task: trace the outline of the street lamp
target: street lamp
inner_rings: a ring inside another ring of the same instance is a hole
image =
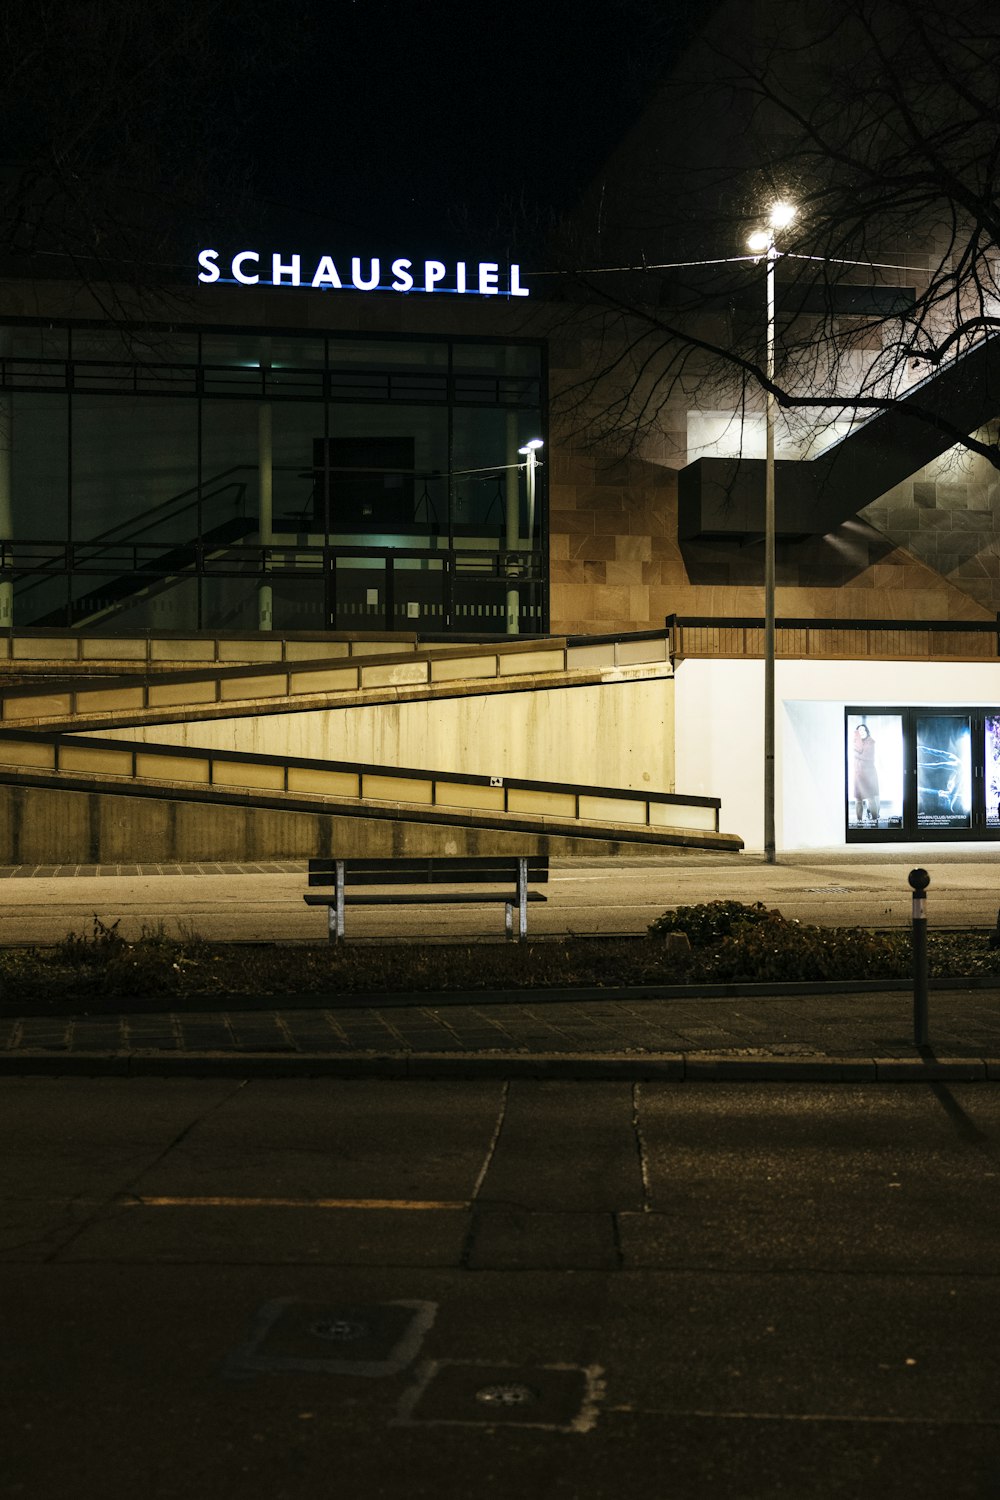
[[[775,433],[776,401],[773,388],[775,379],[775,264],[779,254],[775,244],[775,232],[788,226],[796,216],[796,207],[780,200],[771,206],[767,228],[756,231],[748,238],[748,247],[755,255],[766,256],[766,394],[765,529],[765,629],[764,649],[765,671],[764,710],[764,849],[766,862],[773,865],[776,860],[775,835]]]
[[[535,438],[529,441],[517,451],[526,457],[527,523],[527,535],[528,549],[532,547],[534,523],[536,484],[537,450],[544,446],[543,440]]]
[[[509,552],[520,552],[520,526],[519,471],[524,466],[526,473],[527,507],[527,549],[531,551],[534,525],[536,482],[537,450],[543,446],[543,440],[534,438],[518,448],[518,454],[525,458],[524,465],[508,465],[508,482],[506,529],[506,545]],[[517,585],[509,582],[506,597],[507,634],[518,634],[520,610],[520,594]],[[521,570],[519,564],[511,564],[509,557],[506,570],[509,579],[517,578]]]

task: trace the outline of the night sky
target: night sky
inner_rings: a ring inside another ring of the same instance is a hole
[[[514,0],[495,6],[475,0],[404,4],[401,0],[290,0],[287,23],[296,29],[294,62],[275,82],[252,130],[254,169],[264,234],[307,251],[336,248],[346,239],[359,251],[400,254],[469,251],[508,239],[511,226],[524,245],[538,244],[553,216],[568,205],[635,117],[675,49],[680,19],[689,12],[683,0],[584,0],[577,4]]]

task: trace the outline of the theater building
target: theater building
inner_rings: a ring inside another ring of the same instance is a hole
[[[466,270],[466,295],[444,290],[444,276],[403,292],[358,287],[332,262],[341,286],[197,279],[160,300],[107,319],[90,290],[59,283],[6,285],[2,359],[4,442],[0,457],[0,529],[4,530],[2,600],[13,636],[192,637],[409,633],[429,644],[535,638],[621,639],[609,659],[642,660],[639,639],[658,634],[660,713],[637,751],[639,708],[620,713],[627,744],[605,729],[602,785],[647,776],[658,791],[721,798],[722,826],[752,847],[760,841],[761,552],[712,524],[705,482],[691,499],[691,478],[727,458],[724,423],[704,411],[675,409],[656,452],[626,456],[593,448],[561,413],[561,393],[584,374],[589,344],[521,271],[515,289],[479,291],[479,267]],[[780,848],[995,837],[1000,826],[1000,700],[995,603],[995,484],[984,468],[956,483],[945,452],[817,534],[783,535],[779,549],[778,776]],[[537,756],[496,755],[504,721],[490,728],[490,752],[462,729],[461,766],[484,773],[501,760],[507,775],[538,771]],[[448,753],[424,723],[395,744],[404,765],[424,746],[438,758]],[[858,739],[874,744],[879,768],[856,776]],[[371,726],[352,749],[368,759],[383,732]],[[553,771],[563,780],[587,780],[581,767],[563,763]],[[743,444],[760,440],[751,415]]]
[[[526,780],[520,812],[579,820],[578,789],[604,810],[608,842],[626,826],[726,833],[752,850],[763,841],[763,408],[760,395],[713,382],[692,364],[653,401],[670,347],[650,352],[628,323],[529,267],[390,253],[377,257],[262,246],[193,253],[186,275],[153,293],[42,280],[0,285],[0,614],[10,687],[3,719],[38,734],[99,733],[191,750],[301,757],[381,771],[476,776],[480,809],[500,816],[504,780]],[[892,408],[867,421],[780,421],[777,434],[776,818],[779,850],[990,841],[1000,836],[1000,478],[987,460],[956,445],[948,433],[991,433],[1000,409],[1000,361],[987,337],[932,372],[903,370]],[[933,235],[885,246],[892,272],[843,278],[830,305],[858,371],[877,365],[879,346],[857,348],[852,331],[912,307],[936,264]],[[669,241],[647,242],[634,166],[675,133],[653,104],[596,185],[608,265],[670,252]],[[333,680],[286,713],[264,704],[262,681],[225,686],[224,672],[352,655],[358,643],[401,660],[381,674]],[[129,704],[82,706],[68,686],[30,698],[26,676],[59,668],[127,675]],[[748,279],[746,298],[711,314],[710,339],[725,346],[762,317],[761,284]],[[172,717],[162,687],[155,714],[143,675],[194,670],[206,680],[177,687]],[[938,425],[909,421],[909,408],[932,404]],[[631,440],[607,413],[637,413]],[[813,309],[784,312],[783,334]],[[359,780],[347,799],[372,805]]]

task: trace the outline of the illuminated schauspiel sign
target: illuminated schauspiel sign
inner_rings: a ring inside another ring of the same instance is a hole
[[[241,250],[220,265],[220,252],[206,248],[198,253],[199,282],[208,283],[229,280],[244,286],[268,285],[340,290],[443,293],[466,295],[528,297],[529,289],[520,285],[520,267],[512,263],[502,284],[500,263],[459,261],[450,263],[434,260],[415,262],[406,258],[388,259],[352,257],[349,272],[342,275],[331,256],[323,255],[310,267],[298,253],[283,259],[279,252],[267,257],[253,250]]]

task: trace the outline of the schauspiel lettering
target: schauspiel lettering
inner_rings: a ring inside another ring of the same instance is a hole
[[[274,253],[268,257],[254,250],[241,250],[220,264],[220,251],[205,248],[198,253],[199,282],[210,283],[226,279],[245,286],[266,285],[341,290],[411,292],[449,292],[453,294],[529,296],[529,289],[520,283],[520,266],[511,263],[506,277],[502,280],[500,263],[459,261],[448,263],[436,260],[415,261],[405,258],[354,257],[340,260],[339,266],[329,254],[308,262],[299,254]],[[224,279],[223,270],[228,268],[229,276]]]

